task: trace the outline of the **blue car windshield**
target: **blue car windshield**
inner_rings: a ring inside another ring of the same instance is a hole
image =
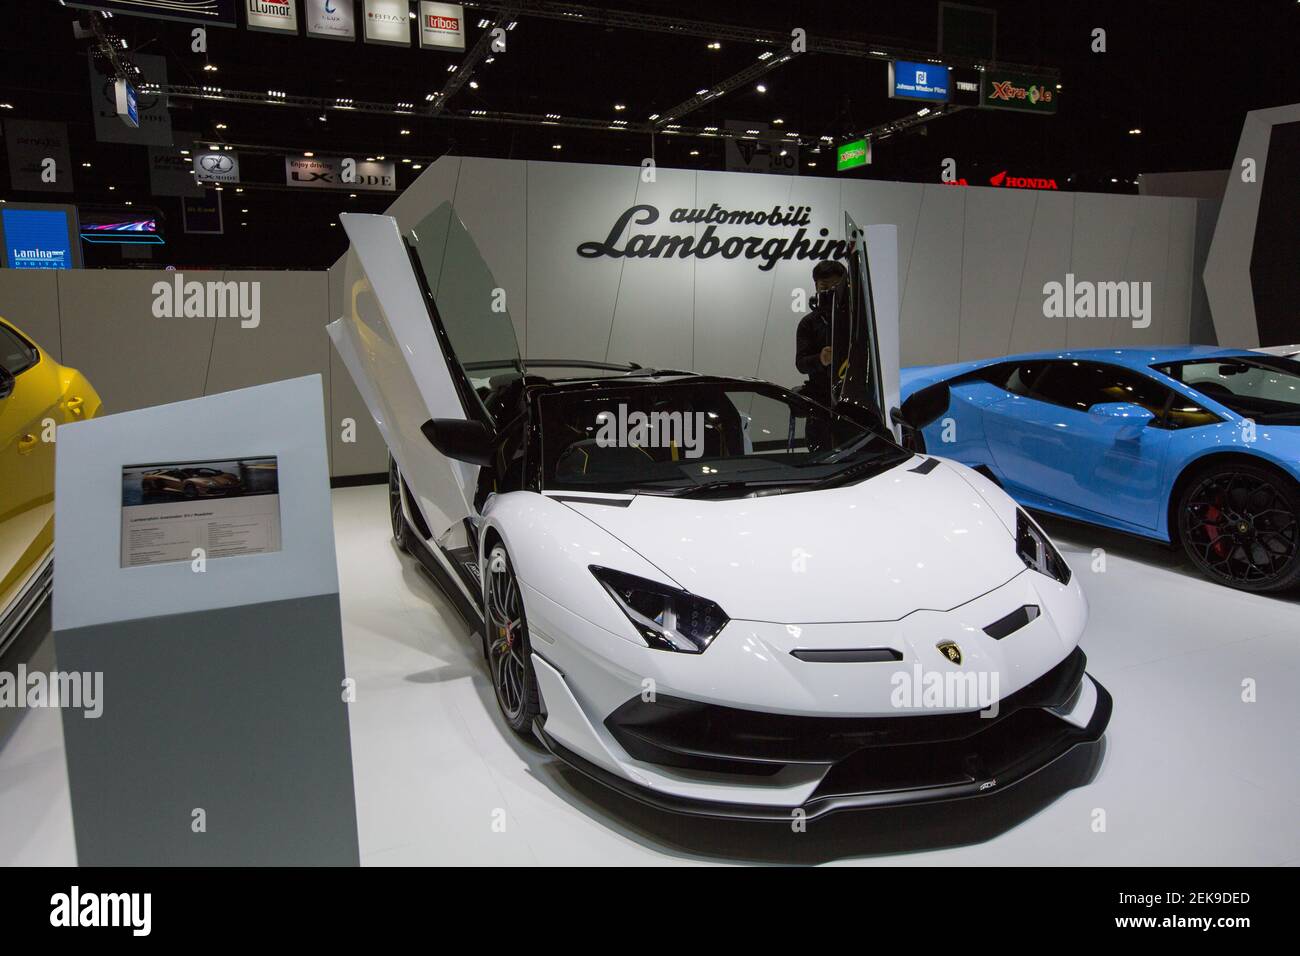
[[[1256,354],[1195,360],[1156,366],[1156,370],[1192,388],[1242,416],[1263,424],[1300,425],[1300,362],[1287,358]]]

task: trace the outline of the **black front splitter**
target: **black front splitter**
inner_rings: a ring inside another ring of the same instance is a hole
[[[533,725],[534,735],[553,756],[591,779],[636,801],[666,812],[721,819],[788,823],[800,813],[806,821],[835,812],[905,806],[975,798],[1004,790],[1042,770],[1080,746],[1096,743],[1103,736],[1113,710],[1112,697],[1100,683],[1087,676],[1096,687],[1097,701],[1088,724],[1080,729],[1061,721],[1064,728],[1050,746],[1024,753],[997,770],[996,774],[957,783],[908,789],[859,790],[835,793],[816,793],[802,805],[785,807],[698,800],[667,794],[638,785],[614,774],[566,748],[546,732],[543,717],[535,718]]]

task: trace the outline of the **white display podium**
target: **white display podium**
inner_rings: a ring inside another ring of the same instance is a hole
[[[97,720],[66,710],[63,725],[79,864],[87,865],[355,865],[359,862],[343,655],[321,379],[311,376],[66,425],[57,432],[54,634],[58,670],[102,673],[103,713]]]

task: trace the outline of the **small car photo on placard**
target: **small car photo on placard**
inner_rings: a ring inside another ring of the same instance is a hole
[[[122,510],[121,567],[280,551],[278,466],[276,457],[252,457],[195,462],[130,465],[122,469]]]

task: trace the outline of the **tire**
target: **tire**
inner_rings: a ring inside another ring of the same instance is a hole
[[[193,484],[188,484],[183,487],[184,497],[191,499],[195,498],[199,495],[197,489]]]
[[[1189,558],[1206,577],[1227,586],[1251,592],[1272,592],[1290,588],[1300,583],[1300,487],[1293,479],[1269,467],[1234,461],[1210,466],[1194,474],[1184,487],[1177,505],[1177,524],[1181,542]]]
[[[400,552],[411,554],[410,539],[410,530],[402,508],[401,490],[402,480],[394,459],[390,454],[388,478],[390,522],[393,540]]]
[[[497,543],[489,553],[484,575],[485,643],[490,677],[500,710],[512,730],[524,736],[530,736],[534,718],[540,713],[540,696],[533,671],[526,619],[521,593],[505,548]]]

